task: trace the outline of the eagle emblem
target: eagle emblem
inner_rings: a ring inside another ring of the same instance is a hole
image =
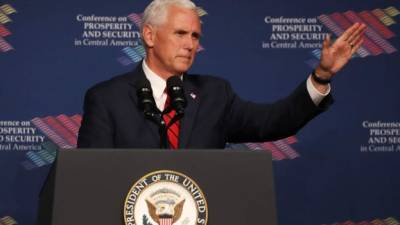
[[[148,174],[137,181],[131,188],[126,198],[124,208],[124,217],[125,225],[207,225],[208,214],[207,203],[203,193],[198,185],[189,177],[179,172],[168,170],[160,170]]]
[[[182,214],[183,208],[185,201],[184,199],[179,199],[182,197],[178,193],[173,190],[165,188],[156,191],[150,195],[150,198],[145,200],[147,205],[149,215],[157,224],[162,225],[171,225],[178,221]]]

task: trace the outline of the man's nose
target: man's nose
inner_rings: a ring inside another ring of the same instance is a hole
[[[183,47],[188,50],[191,51],[193,50],[196,44],[196,41],[198,41],[193,39],[195,38],[193,38],[189,35],[185,38],[184,45]]]

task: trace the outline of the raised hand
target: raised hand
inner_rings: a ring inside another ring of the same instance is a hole
[[[349,61],[354,53],[359,49],[363,41],[362,36],[366,28],[365,24],[356,23],[349,28],[332,44],[330,36],[324,39],[321,55],[320,63],[315,71],[318,77],[325,80],[329,80],[332,76],[342,69]]]

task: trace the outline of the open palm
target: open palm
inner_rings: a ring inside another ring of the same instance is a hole
[[[319,69],[324,71],[328,79],[335,74],[343,68],[348,62],[352,56],[360,47],[363,41],[362,36],[366,28],[367,27],[363,24],[356,23],[345,31],[332,45],[330,35],[324,40],[321,54],[321,58],[320,62]]]

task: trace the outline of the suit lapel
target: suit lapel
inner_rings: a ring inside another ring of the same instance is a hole
[[[198,108],[200,102],[199,93],[191,81],[190,83],[190,75],[185,74],[184,77],[184,86],[185,96],[187,100],[187,107],[186,107],[184,116],[181,121],[181,125],[179,137],[179,148],[187,148],[193,127],[194,123],[196,119]]]
[[[145,75],[142,68],[142,64],[140,63],[132,73],[132,75],[129,80],[129,84],[131,87],[129,90],[129,95],[135,106],[138,106],[137,89],[137,81],[142,80],[140,79],[145,79]],[[155,123],[145,118],[143,112],[139,109],[138,111],[140,115],[139,115],[145,122],[147,126],[150,130],[152,134],[152,136],[155,142],[156,143],[160,142],[160,139],[158,127]]]

